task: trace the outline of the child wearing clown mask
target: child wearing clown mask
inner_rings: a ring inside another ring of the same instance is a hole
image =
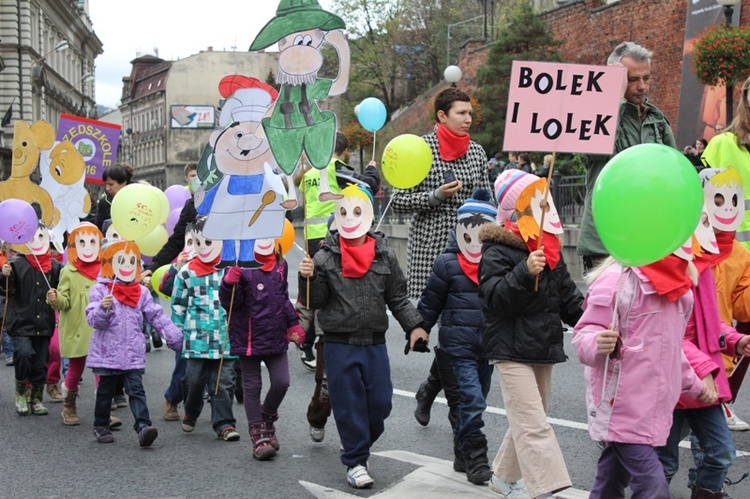
[[[230,354],[226,311],[222,308],[219,298],[219,289],[221,282],[221,271],[216,267],[221,260],[222,242],[207,239],[202,235],[207,218],[199,217],[193,226],[193,246],[196,256],[177,273],[171,298],[172,320],[181,331],[183,336],[182,355],[187,361],[183,381],[184,409],[181,427],[184,432],[192,432],[202,411],[204,403],[203,397],[204,389],[207,385],[212,393],[210,400],[213,431],[225,441],[238,441],[241,435],[235,430],[236,421],[233,414],[231,395],[235,386],[234,365],[236,357]],[[218,392],[214,392],[218,378]]]
[[[679,442],[688,434],[688,427],[692,431],[697,447],[691,446],[695,453],[699,448],[703,457],[696,459],[694,468],[690,469],[688,486],[693,489],[693,497],[723,497],[724,480],[735,457],[735,449],[730,430],[725,423],[724,413],[721,403],[732,399],[721,352],[733,356],[750,354],[750,337],[737,332],[719,318],[716,285],[710,264],[719,252],[716,236],[709,220],[709,214],[705,206],[694,235],[674,254],[693,263],[697,277],[697,284],[692,287],[695,303],[685,334],[683,349],[692,368],[710,393],[713,402],[709,404],[682,394],[674,411],[671,430],[665,446],[656,449],[669,483],[679,468]]]
[[[40,222],[32,240],[24,245],[13,245],[19,253],[3,265],[2,272],[5,279],[0,279],[0,292],[8,296],[6,327],[14,342],[14,362],[16,385],[15,409],[19,415],[45,415],[49,412],[42,403],[43,393],[46,380],[50,341],[55,328],[55,312],[46,302],[47,291],[58,286],[61,264],[50,256],[50,236],[46,227]],[[27,400],[27,384],[31,385],[30,396]]]
[[[331,405],[343,448],[340,461],[347,467],[347,481],[353,488],[365,488],[374,485],[367,466],[371,446],[384,431],[384,422],[391,410],[393,390],[385,336],[389,324],[386,308],[390,310],[405,332],[412,351],[418,339],[428,341],[429,337],[422,327],[423,320],[407,297],[407,283],[393,249],[388,246],[384,235],[370,231],[373,219],[372,195],[361,186],[351,185],[341,191],[342,198],[336,200],[334,212],[336,230],[330,231],[314,259],[305,256],[300,265],[299,289],[304,289],[310,279],[310,304],[303,293],[300,298],[304,306],[317,310],[320,327],[324,332],[324,357]]]
[[[126,241],[117,241],[110,243],[105,239],[102,244],[102,261],[99,278],[91,289],[86,314],[87,321],[93,329],[86,364],[99,378],[96,396],[94,425],[93,434],[99,443],[111,443],[115,441],[110,429],[111,404],[118,382],[123,383],[135,421],[134,426],[141,447],[149,447],[158,436],[158,431],[151,423],[142,378],[145,367],[145,338],[142,331],[144,319],[164,338],[171,349],[176,350],[182,347],[182,334],[169,319],[146,288],[139,283],[140,263],[140,252],[136,244]]]
[[[479,235],[483,243],[479,275],[479,295],[483,317],[483,339],[482,354],[493,365],[498,374],[508,417],[509,428],[492,465],[493,473],[488,486],[499,494],[549,498],[552,493],[572,486],[554,431],[546,420],[553,365],[566,360],[563,344],[562,322],[575,326],[580,317],[583,299],[568,271],[562,256],[558,235],[562,233],[562,225],[547,187],[546,180],[519,170],[508,170],[499,175],[495,183],[498,225],[485,225]]]
[[[459,399],[456,424],[454,428],[454,471],[465,471],[469,481],[476,484],[487,482],[492,475],[487,456],[487,440],[482,430],[484,425],[482,414],[486,408],[486,398],[490,388],[492,367],[481,354],[482,336],[480,331],[482,315],[478,292],[478,274],[482,245],[478,235],[482,227],[495,221],[496,209],[488,190],[478,189],[458,210],[458,224],[450,236],[445,251],[436,259],[417,308],[424,320],[424,329],[429,332],[440,317],[439,336],[440,348],[450,362],[458,385]]]
[[[280,448],[274,423],[279,419],[279,408],[290,384],[290,379],[287,352],[289,341],[298,345],[304,341],[305,332],[299,325],[298,315],[289,298],[288,285],[288,264],[281,255],[279,243],[272,239],[260,239],[255,241],[254,258],[262,267],[255,269],[230,268],[222,282],[219,294],[222,306],[231,313],[229,331],[231,354],[239,356],[242,385],[236,389],[244,392],[243,401],[253,448],[253,457],[258,460],[272,459]],[[262,402],[261,395],[262,381],[261,362],[265,364],[269,374],[270,386]]]

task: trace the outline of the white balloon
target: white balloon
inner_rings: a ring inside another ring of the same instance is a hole
[[[358,116],[359,108],[361,106],[357,105],[354,108],[354,112],[355,116]]]
[[[458,66],[452,65],[446,68],[444,72],[444,77],[447,82],[452,83],[456,83],[461,80],[462,76],[462,71]]]

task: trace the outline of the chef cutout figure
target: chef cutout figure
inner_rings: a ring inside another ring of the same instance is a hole
[[[341,18],[322,9],[317,0],[281,0],[277,8],[276,16],[263,27],[251,45],[250,51],[260,51],[278,42],[279,51],[276,81],[281,87],[279,99],[269,116],[262,120],[274,157],[286,175],[292,175],[304,152],[311,165],[321,171],[328,166],[334,153],[337,124],[336,115],[330,111],[324,111],[319,108],[318,102],[345,92],[349,81],[350,59],[350,49],[344,33],[345,23]],[[338,58],[338,73],[334,80],[319,77],[318,73],[323,65],[323,44],[328,44],[336,51]],[[330,201],[341,196],[332,193],[326,175],[321,174],[319,201]]]
[[[709,220],[714,229],[725,232],[733,232],[738,229],[744,217],[745,205],[742,179],[736,168],[730,167],[725,169],[718,169],[708,168],[701,171],[700,176],[703,182],[704,202],[708,212]]]
[[[257,79],[238,75],[224,77],[220,84],[221,95],[230,95],[222,108],[219,120],[220,128],[213,132],[199,165],[199,177],[203,186],[196,194],[196,207],[198,214],[208,216],[201,235],[212,241],[224,241],[220,268],[237,265],[241,267],[253,268],[258,266],[254,259],[254,239],[279,238],[283,231],[286,209],[296,207],[296,199],[286,200],[287,192],[280,177],[274,170],[275,162],[262,126],[260,122],[264,114],[270,109],[278,94],[273,88]]]
[[[482,189],[477,189],[472,195],[457,211],[457,216],[458,222],[455,231],[456,241],[461,254],[470,263],[475,264],[479,263],[481,256],[482,243],[479,238],[479,232],[482,226],[488,223],[494,223],[496,216],[496,207],[492,201],[489,191]]]
[[[339,233],[340,237],[352,241],[359,240],[365,238],[372,225],[374,214],[372,200],[372,196],[367,189],[359,185],[352,184],[341,190],[342,197],[336,200],[334,213],[335,223]]]

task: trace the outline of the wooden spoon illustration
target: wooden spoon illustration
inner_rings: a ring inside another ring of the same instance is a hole
[[[261,204],[253,215],[248,224],[248,227],[252,226],[255,221],[257,220],[264,208],[273,202],[276,198],[276,192],[269,190],[263,195]]]

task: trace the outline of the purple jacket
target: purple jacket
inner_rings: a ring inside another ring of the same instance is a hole
[[[136,370],[145,368],[145,337],[143,333],[143,319],[145,318],[174,351],[182,348],[182,333],[169,319],[145,287],[141,286],[142,290],[138,305],[135,308],[125,305],[114,298],[112,307],[105,311],[101,304],[103,297],[109,294],[112,286],[112,280],[99,277],[96,284],[91,290],[89,296],[89,304],[86,308],[86,318],[93,331],[86,363],[88,368],[101,368],[123,370]]]
[[[240,281],[236,286],[229,325],[230,353],[234,355],[248,356],[257,355],[273,355],[286,352],[288,348],[287,329],[298,324],[298,315],[289,297],[287,280],[288,268],[287,262],[282,258],[270,273],[257,269],[243,269]],[[219,292],[219,296],[222,306],[229,312],[233,286],[222,280]]]
[[[672,424],[673,410],[682,392],[696,398],[702,392],[702,383],[690,366],[682,349],[685,329],[692,310],[693,298],[691,291],[672,303],[666,297],[658,295],[652,284],[638,268],[626,267],[619,286],[621,267],[613,263],[589,287],[584,306],[584,313],[574,329],[573,345],[580,361],[586,366],[588,422],[589,434],[596,441],[665,446]],[[613,324],[613,314],[618,286],[620,297],[618,304],[615,328],[619,333],[621,341],[605,367],[606,356],[597,353],[597,334]],[[602,394],[604,375],[608,381]]]

